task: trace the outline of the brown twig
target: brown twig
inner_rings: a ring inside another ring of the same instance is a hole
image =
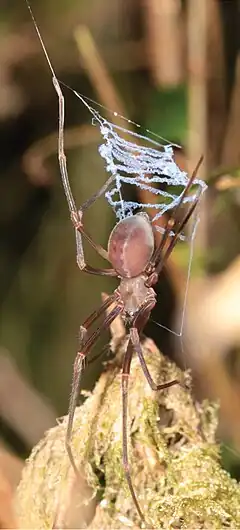
[[[35,185],[41,186],[45,186],[52,183],[52,175],[45,162],[56,152],[56,146],[57,132],[51,134],[35,143],[25,152],[22,161],[22,165],[25,172],[28,176],[30,181]],[[95,142],[99,139],[99,133],[97,129],[92,127],[89,125],[81,125],[83,126],[74,127],[66,129],[64,139],[65,143],[65,147],[67,150],[88,145]]]
[[[55,423],[55,412],[30,385],[19,372],[12,358],[6,350],[1,349],[0,354],[0,414],[27,444],[30,448],[37,442],[46,430]]]
[[[144,3],[144,20],[146,23],[146,47],[148,51],[148,61],[153,78],[157,86],[172,87],[178,85],[182,82],[183,74],[183,63],[182,59],[183,51],[182,41],[183,33],[183,29],[181,17],[181,3],[177,0],[146,0]]]
[[[240,165],[240,149],[239,145],[240,125],[240,96],[239,98],[240,90],[240,52],[236,62],[235,77],[235,81],[233,89],[229,115],[226,133],[224,141],[222,156],[222,163],[225,165],[232,165],[234,164],[238,166]]]
[[[207,147],[207,86],[206,82],[207,68],[207,4],[209,0],[189,0],[188,5],[187,30],[188,66],[188,121],[189,125],[188,146],[188,160],[191,165],[198,159],[200,154],[205,156],[203,163],[201,166],[199,174],[201,178],[205,178],[207,163],[206,159]],[[198,229],[197,236],[197,243],[202,249],[206,247],[207,231],[207,207],[206,198],[203,198],[201,205],[201,225]]]

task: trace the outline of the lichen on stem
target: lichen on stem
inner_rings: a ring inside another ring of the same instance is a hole
[[[132,479],[137,496],[150,528],[193,529],[240,528],[240,487],[220,465],[219,448],[214,439],[217,425],[217,407],[207,402],[194,403],[189,386],[178,385],[157,393],[151,391],[141,369],[137,356],[134,356],[132,363],[129,385],[129,451]],[[57,426],[49,430],[33,451],[26,464],[17,494],[16,505],[20,528],[78,528],[104,529],[140,528],[140,522],[127,486],[122,465],[122,424],[120,360],[126,344],[121,321],[117,321],[112,328],[112,348],[116,350],[115,359],[107,364],[93,391],[76,411],[72,441],[74,455],[79,467],[79,478],[75,477],[67,456],[64,443],[67,417],[63,418]],[[144,355],[152,375],[157,383],[173,379],[190,381],[190,374],[183,375],[179,369],[162,355],[150,339],[143,341]]]

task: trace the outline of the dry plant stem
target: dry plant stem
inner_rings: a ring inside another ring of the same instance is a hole
[[[190,164],[199,157],[199,154],[204,154],[205,157],[199,174],[200,178],[204,179],[206,175],[206,168],[207,162],[206,158],[207,150],[207,84],[206,80],[207,66],[207,5],[210,0],[188,0],[187,31],[188,65],[188,121],[189,125],[188,146],[188,159]],[[196,244],[202,249],[206,248],[207,230],[207,216],[206,212],[207,208],[206,197],[203,197],[201,204],[201,223],[197,233]]]
[[[0,469],[3,474],[11,486],[14,491],[18,485],[20,481],[22,470],[24,465],[24,461],[18,457],[7,448],[4,444],[0,438]]]
[[[13,508],[13,492],[11,486],[2,472],[0,468],[0,527],[6,529],[17,528],[17,524]]]
[[[23,168],[32,183],[36,185],[52,185],[52,177],[51,172],[46,165],[47,160],[54,154],[56,153],[56,145],[57,131],[34,143],[24,154],[22,162]],[[76,127],[68,128],[65,132],[65,137],[64,141],[66,150],[75,149],[73,148],[86,146],[92,143],[97,143],[99,139],[99,131],[90,125],[83,125]]]
[[[55,419],[55,411],[45,402],[43,398],[30,384],[19,371],[12,357],[8,351],[0,347],[0,415],[11,427],[27,444],[30,449],[50,426],[54,425]],[[14,399],[13,401],[11,390],[14,389]]]
[[[239,166],[240,162],[240,153],[239,142],[240,124],[239,126],[240,118],[240,96],[239,98],[240,90],[240,53],[239,53],[236,61],[235,80],[232,95],[229,117],[225,139],[223,148],[222,161],[224,165],[232,165],[234,164]]]
[[[16,488],[19,483],[24,462],[11,453],[0,443],[0,528],[8,529],[11,528],[17,528],[17,523],[16,518],[14,512],[14,493]]]
[[[180,385],[160,392],[152,392],[143,374],[138,358],[134,356],[129,383],[129,449],[133,484],[150,528],[204,528],[208,529],[227,528],[240,528],[240,516],[239,511],[240,487],[221,467],[218,460],[218,448],[215,442],[215,432],[217,425],[217,408],[207,403],[197,404],[193,402],[190,391]],[[65,433],[67,418],[48,432],[45,437],[34,449],[25,467],[16,500],[16,509],[20,528],[50,528],[54,525],[61,528],[82,528],[87,526],[93,529],[139,528],[139,520],[125,480],[122,464],[122,435],[121,425],[122,417],[120,364],[126,345],[121,319],[116,319],[112,325],[112,344],[116,346],[115,360],[108,363],[93,392],[76,411],[73,436],[73,452],[82,476],[82,485],[80,490],[65,449]],[[161,384],[170,379],[179,379],[184,377],[177,367],[164,358],[149,338],[143,344],[143,352],[152,376]],[[97,491],[99,498],[97,509],[93,503],[93,499]]]
[[[173,87],[180,84],[183,76],[182,53],[182,41],[183,34],[181,20],[181,6],[179,0],[145,0],[144,5],[144,20],[146,20],[147,39],[146,48],[148,51],[148,60],[154,81],[157,86]]]
[[[106,67],[96,47],[90,32],[87,27],[82,25],[77,27],[75,31],[75,39],[84,64],[87,70],[92,83],[96,90],[102,102],[121,114],[125,115],[125,110],[118,94],[114,87],[109,75]],[[91,58],[92,67],[89,69],[89,58]]]
[[[208,108],[207,125],[207,136],[208,150],[207,155],[208,167],[208,171],[214,170],[219,164],[221,160],[223,142],[226,126],[227,109],[226,106],[226,79],[225,62],[224,58],[225,52],[223,38],[223,28],[220,3],[216,0],[211,0],[207,2],[207,76],[206,80],[207,84],[207,104]]]

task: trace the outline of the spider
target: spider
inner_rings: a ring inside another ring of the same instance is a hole
[[[122,443],[124,471],[131,495],[140,519],[145,523],[145,519],[133,487],[131,476],[128,456],[127,433],[128,383],[133,352],[137,353],[144,374],[152,390],[158,391],[172,386],[180,382],[174,380],[161,384],[156,384],[152,378],[145,361],[140,340],[140,335],[144,328],[156,303],[156,294],[153,287],[157,282],[160,274],[176,244],[183,229],[193,213],[199,200],[201,193],[196,195],[184,218],[180,219],[178,213],[181,206],[193,183],[202,160],[202,156],[184,190],[180,196],[171,218],[167,220],[160,243],[155,246],[155,233],[149,217],[146,213],[140,212],[119,221],[112,230],[109,238],[107,251],[99,244],[95,243],[84,227],[83,214],[99,197],[105,193],[115,177],[110,176],[102,187],[78,209],[71,190],[68,175],[66,157],[64,150],[64,122],[65,118],[64,99],[59,81],[56,76],[30,6],[26,0],[33,22],[52,75],[52,81],[58,97],[59,109],[58,154],[61,177],[76,238],[76,258],[78,267],[85,273],[119,278],[120,282],[118,288],[85,321],[80,327],[79,345],[74,364],[72,388],[69,405],[67,427],[65,441],[66,449],[74,471],[78,476],[78,469],[72,452],[71,441],[75,410],[79,393],[81,376],[83,372],[86,359],[103,330],[108,329],[113,321],[118,315],[122,316],[129,330],[129,337],[122,365]],[[82,237],[86,239],[96,252],[111,264],[111,268],[95,268],[86,263],[83,250]],[[91,332],[91,327],[101,316],[105,316],[96,331]]]
[[[143,212],[127,217],[116,224],[109,237],[107,251],[100,245],[96,244],[86,232],[83,223],[83,213],[105,190],[106,184],[77,211],[71,210],[71,218],[76,232],[77,263],[80,269],[90,274],[105,275],[119,278],[120,284],[101,306],[90,315],[80,327],[79,347],[74,364],[72,390],[70,400],[68,421],[65,442],[70,461],[77,475],[78,471],[71,447],[71,438],[75,411],[79,393],[80,381],[86,358],[103,330],[108,329],[115,318],[121,315],[129,330],[129,337],[122,365],[122,443],[123,465],[126,478],[132,498],[139,516],[143,523],[146,523],[145,519],[134,490],[131,477],[128,455],[127,417],[128,403],[128,382],[133,352],[137,353],[144,374],[152,390],[157,391],[168,388],[180,382],[176,379],[162,384],[156,384],[152,378],[144,358],[140,339],[140,335],[144,328],[156,303],[156,294],[153,287],[157,282],[160,274],[168,258],[173,250],[184,227],[193,213],[200,198],[196,198],[182,220],[178,220],[177,215],[179,209],[193,182],[202,161],[201,157],[188,183],[179,199],[179,203],[175,209],[175,215],[167,221],[160,243],[155,246],[154,228],[148,215]],[[82,241],[82,235],[99,254],[110,262],[112,268],[105,269],[101,268],[96,269],[85,263]],[[59,157],[62,180],[66,184],[68,178],[65,157],[61,146]],[[112,305],[114,306],[94,332],[88,332],[92,325]],[[170,234],[174,232],[172,239],[168,242]]]

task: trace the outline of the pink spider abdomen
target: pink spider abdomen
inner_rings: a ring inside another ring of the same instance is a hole
[[[122,220],[115,226],[110,235],[108,243],[108,253],[109,259],[115,269],[121,277],[132,278],[137,276],[142,273],[150,260],[154,250],[154,237],[152,227],[147,214],[141,213],[126,218]]]

